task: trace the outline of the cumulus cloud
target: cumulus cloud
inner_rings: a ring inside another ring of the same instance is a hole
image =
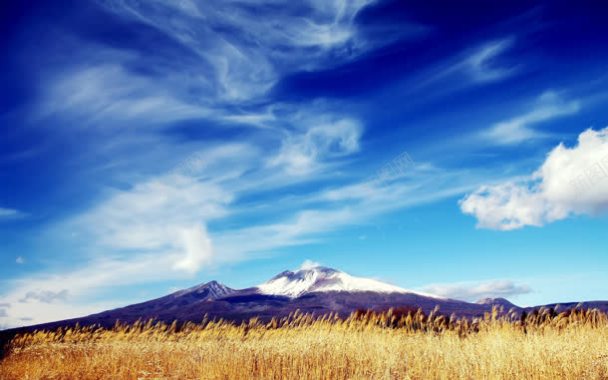
[[[18,256],[15,261],[18,264],[23,264],[25,263],[25,259],[21,256]]]
[[[608,210],[608,128],[597,131],[589,129],[579,135],[577,145],[570,148],[561,143],[551,151],[540,168],[524,181],[502,183],[483,186],[460,201],[461,210],[476,217],[478,221],[478,227],[501,230],[511,230],[529,226],[541,226],[576,214],[597,215]]]
[[[173,268],[191,273],[195,273],[204,265],[209,263],[213,257],[213,249],[211,241],[205,228],[199,227],[194,227],[181,230],[181,237],[185,251],[183,257],[176,262]]]
[[[524,114],[495,124],[481,134],[484,139],[495,144],[515,144],[524,141],[545,136],[542,132],[540,132],[532,127],[536,124],[559,117],[573,114],[579,111],[580,105],[578,101],[567,101],[554,92],[547,92],[540,96],[531,110]]]
[[[518,284],[509,280],[494,280],[490,281],[473,283],[469,282],[446,284],[434,284],[424,287],[422,291],[432,294],[449,298],[472,302],[484,298],[494,298],[501,297],[506,298],[529,293],[531,292],[530,287],[524,284]]]

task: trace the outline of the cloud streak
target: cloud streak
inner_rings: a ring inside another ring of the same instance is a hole
[[[4,208],[0,207],[0,221],[7,220],[11,220],[23,218],[27,216],[27,214],[18,210],[10,208]]]
[[[232,201],[232,196],[217,185],[210,182],[198,181],[191,177],[175,174],[170,174],[135,185],[131,190],[117,192],[105,202],[73,222],[78,225],[86,226],[84,232],[102,247],[118,251],[130,251],[160,254],[175,258],[172,268],[192,273],[198,271],[203,264],[209,261],[212,254],[212,248],[206,233],[205,222],[225,216],[228,212],[226,206]]]
[[[383,213],[460,194],[470,187],[463,185],[469,180],[437,170],[415,169],[403,178],[384,182],[376,180],[312,191],[299,200],[275,198],[273,204],[285,204],[284,216],[260,220],[256,223],[209,229],[208,225],[227,220],[239,220],[242,214],[251,215],[250,207],[242,207],[239,200],[252,192],[273,191],[291,183],[259,181],[277,169],[257,165],[266,158],[250,150],[252,160],[237,160],[243,168],[236,167],[230,152],[249,151],[242,148],[211,150],[196,154],[194,162],[179,166],[166,174],[137,184],[130,189],[110,192],[104,202],[59,227],[56,232],[67,231],[73,233],[93,251],[91,256],[80,262],[74,270],[61,273],[27,276],[11,283],[3,297],[13,304],[10,309],[10,325],[19,325],[23,318],[32,318],[32,324],[72,317],[116,305],[112,303],[92,303],[87,299],[108,289],[189,277],[202,270],[219,265],[275,254],[288,247],[320,241],[326,233],[351,225],[365,223]],[[65,296],[48,302],[39,297],[41,290]],[[228,167],[241,175],[227,175]],[[50,311],[42,316],[34,310]],[[261,172],[251,172],[252,167],[260,168]],[[418,186],[412,186],[409,181],[416,181]],[[61,293],[70,288],[70,293]]]
[[[512,47],[514,42],[512,38],[499,40],[493,41],[481,47],[467,57],[457,65],[453,69],[461,70],[469,75],[474,81],[483,83],[486,82],[491,82],[503,79],[514,74],[517,68],[513,67],[500,66],[497,61],[499,57]]]
[[[87,205],[48,228],[53,236],[79,247],[65,253],[70,266],[27,275],[8,283],[1,296],[8,301],[2,323],[40,322],[77,316],[115,306],[115,300],[95,302],[109,289],[190,278],[220,265],[280,253],[288,247],[320,241],[329,233],[348,226],[367,223],[382,214],[475,191],[488,177],[476,169],[448,170],[418,160],[402,172],[383,171],[373,176],[375,155],[367,151],[380,129],[356,99],[342,103],[332,99],[300,100],[275,100],[273,89],[292,74],[335,69],[395,41],[418,37],[426,29],[417,23],[378,24],[359,16],[376,1],[308,0],[298,3],[281,0],[261,2],[240,1],[98,0],[98,4],[116,20],[143,33],[108,43],[105,35],[88,38],[98,30],[68,41],[70,56],[44,66],[31,118],[45,128],[56,128],[67,141],[83,141],[83,148],[70,153],[70,166],[89,172],[76,180],[94,183],[96,194],[85,201]],[[509,38],[478,43],[434,67],[431,80],[421,80],[403,100],[414,102],[426,92],[439,93],[469,86],[496,82],[517,74],[519,67],[507,64],[515,40]],[[528,113],[497,124],[487,131],[488,138],[504,145],[542,136],[534,127],[544,121],[576,112],[578,104],[548,94]],[[480,216],[483,199],[469,198],[461,203]],[[20,211],[0,208],[0,220],[13,220]],[[18,269],[33,271],[38,257],[26,252],[27,264]],[[538,201],[522,190],[527,203]],[[69,203],[72,211],[83,205]],[[426,91],[435,83],[439,91]]]
[[[174,87],[167,84],[163,88],[150,79],[130,73],[124,66],[127,61],[125,54],[111,51],[104,54],[104,59],[112,61],[107,63],[98,63],[76,68],[68,72],[55,75],[53,80],[42,90],[45,94],[38,111],[37,118],[59,117],[76,121],[81,127],[92,126],[124,126],[127,122],[132,127],[144,127],[157,126],[184,119],[201,118],[209,116],[212,111],[201,103],[197,104],[184,99],[179,99],[178,95],[166,89]]]
[[[499,81],[507,78],[517,73],[517,67],[507,66],[502,61],[503,56],[514,44],[514,39],[510,37],[501,39],[487,42],[477,46],[472,49],[466,49],[452,57],[448,57],[424,78],[418,81],[415,85],[420,89],[439,83],[445,84],[449,82],[455,82],[459,83],[448,85],[450,90],[462,89],[463,85],[463,77],[467,85],[481,85]],[[449,89],[443,88],[438,88],[435,92],[442,93]]]
[[[279,153],[269,161],[271,166],[283,166],[290,175],[308,174],[317,169],[318,165],[328,159],[349,155],[359,151],[359,141],[362,130],[360,123],[352,119],[340,119],[336,120],[327,120],[309,121],[313,126],[301,134],[291,135],[284,139]]]
[[[222,1],[171,1],[155,0],[153,6],[130,0],[100,0],[100,4],[121,17],[143,23],[156,29],[198,56],[207,73],[201,84],[209,96],[225,102],[241,102],[265,95],[268,91],[281,77],[290,72],[302,70],[312,70],[352,59],[365,52],[387,43],[385,39],[368,38],[362,27],[355,24],[355,18],[361,10],[374,2],[370,0],[361,0],[350,2],[340,0],[328,1],[310,0],[298,5],[287,1],[256,3],[257,8],[264,7],[273,10],[262,19],[250,2]],[[407,28],[402,26],[401,30],[411,30],[412,35],[418,35],[417,28]],[[167,17],[172,19],[171,23],[166,22]]]
[[[446,284],[433,284],[422,288],[424,292],[437,295],[448,298],[473,302],[486,298],[507,298],[529,293],[532,291],[528,285],[516,283],[510,280],[490,280],[492,281],[474,282],[466,282]]]
[[[44,303],[52,303],[59,300],[65,300],[68,295],[68,289],[63,289],[57,292],[45,290],[35,291],[28,291],[23,298],[18,301],[22,303],[26,303],[30,301],[38,301]]]
[[[574,100],[570,101],[564,100],[557,94],[553,92],[547,92],[540,96],[532,110],[522,115],[503,121],[496,123],[487,130],[483,131],[480,136],[485,140],[495,144],[510,145],[547,136],[547,134],[539,131],[534,128],[535,125],[560,117],[571,115],[577,113],[580,108],[580,103]]]

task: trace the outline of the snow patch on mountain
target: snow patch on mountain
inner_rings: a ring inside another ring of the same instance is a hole
[[[433,295],[416,292],[371,279],[352,276],[346,273],[330,268],[319,266],[312,266],[308,265],[294,272],[290,271],[283,272],[266,282],[256,287],[261,294],[287,296],[292,298],[296,298],[308,293],[319,292],[365,292],[388,293],[399,293],[403,294],[410,293],[428,297],[441,298]]]

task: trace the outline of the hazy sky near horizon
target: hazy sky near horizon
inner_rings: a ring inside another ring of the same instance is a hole
[[[0,127],[0,328],[78,316],[159,296],[174,290],[215,279],[235,288],[254,285],[307,260],[408,288],[471,301],[484,297],[506,297],[521,305],[608,298],[608,127],[608,6],[598,2],[511,1],[491,2],[332,0],[283,1],[109,0],[69,2],[27,0],[2,5]]]

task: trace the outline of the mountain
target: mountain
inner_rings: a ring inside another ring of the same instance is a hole
[[[413,310],[421,309],[427,314],[437,307],[440,313],[447,315],[454,314],[463,317],[481,316],[497,305],[504,307],[505,312],[515,308],[516,312],[531,311],[538,307],[521,308],[502,298],[489,298],[473,303],[440,297],[405,289],[376,280],[354,276],[332,268],[313,266],[294,271],[286,271],[257,286],[238,290],[213,281],[148,301],[83,317],[6,331],[7,336],[18,331],[73,325],[77,323],[84,325],[98,324],[104,326],[112,326],[117,321],[129,323],[139,320],[154,319],[167,322],[177,321],[184,322],[188,321],[199,322],[206,316],[210,318],[218,318],[238,322],[258,317],[262,320],[286,316],[297,310],[318,315],[334,313],[344,317],[357,310],[369,310],[382,311],[394,308]],[[583,305],[608,310],[608,302],[595,301]]]
[[[358,292],[372,292],[386,294],[394,293],[405,294],[415,292],[375,280],[352,276],[346,273],[330,268],[317,266],[316,267],[301,269],[295,272],[289,271],[283,272],[269,280],[269,281],[257,286],[259,293],[296,298],[308,293],[347,292],[353,293]],[[427,297],[440,298],[431,295],[423,294]]]
[[[174,299],[180,298],[182,300],[204,300],[206,301],[213,300],[227,296],[235,292],[235,290],[228,287],[215,281],[210,281],[210,282],[192,287],[187,289],[181,290],[171,294],[166,297],[171,297]]]
[[[166,296],[140,303],[127,306],[81,318],[74,319],[68,321],[77,321],[81,324],[86,324],[97,323],[103,325],[113,325],[117,320],[125,322],[133,322],[140,319],[160,318],[164,320],[169,321],[171,315],[176,316],[172,319],[180,319],[185,310],[195,310],[199,308],[204,308],[205,305],[219,299],[229,296],[237,291],[215,281],[210,282],[175,292]],[[200,320],[202,315],[196,319]]]
[[[508,311],[513,308],[518,309],[520,309],[520,307],[512,303],[506,299],[501,297],[497,298],[485,298],[481,299],[476,302],[478,304],[493,306],[503,307],[504,311]]]
[[[448,299],[405,289],[376,280],[353,276],[335,269],[318,266],[292,271],[286,271],[257,286],[236,290],[214,281],[186,289],[152,300],[83,317],[34,326],[38,328],[52,328],[79,323],[81,325],[98,324],[104,326],[112,326],[117,321],[130,323],[140,319],[145,320],[150,318],[167,322],[178,321],[201,321],[205,315],[209,318],[221,318],[238,322],[254,317],[258,317],[264,320],[288,315],[296,310],[317,315],[336,313],[344,317],[357,310],[370,309],[379,311],[394,308],[422,309],[427,313],[438,306],[443,313],[449,314],[454,313],[464,316],[476,316],[490,310],[490,306]]]

